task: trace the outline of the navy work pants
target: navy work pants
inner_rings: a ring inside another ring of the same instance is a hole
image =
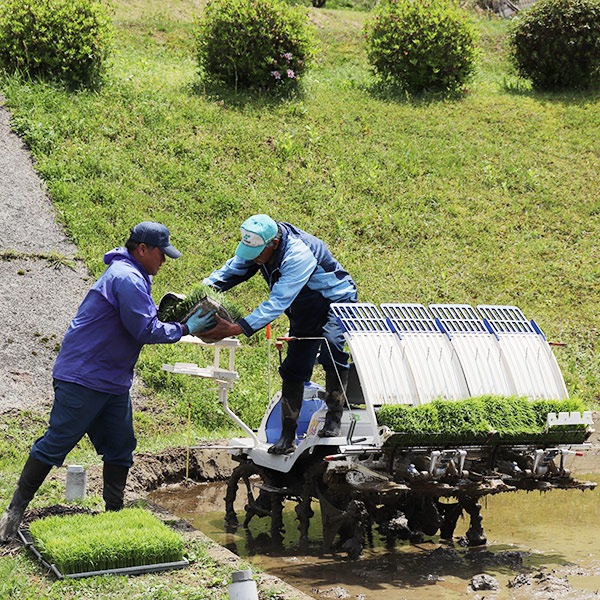
[[[129,468],[133,463],[133,453],[137,442],[133,431],[132,408],[129,393],[118,395],[98,392],[77,384],[54,379],[55,400],[50,415],[49,426],[44,435],[35,441],[30,454],[35,458],[45,463],[60,467],[67,455],[83,437],[87,433],[98,454],[103,456],[104,462]]]
[[[310,381],[315,363],[320,363],[325,371],[345,370],[349,368],[348,363],[349,355],[344,350],[344,339],[343,332],[335,316],[329,311],[325,325],[311,334],[305,331],[300,331],[292,321],[290,325],[289,336],[324,338],[322,339],[301,339],[289,341],[286,357],[279,369],[279,373],[284,381]]]

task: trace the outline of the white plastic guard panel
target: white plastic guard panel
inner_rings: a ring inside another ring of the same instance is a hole
[[[567,398],[568,394],[563,378],[554,355],[542,332],[533,321],[528,321],[517,306],[479,305],[477,308],[485,322],[498,338],[500,348],[513,379],[517,394],[533,398],[554,399]]]
[[[465,304],[433,304],[428,307],[418,304],[386,303],[379,308],[372,304],[332,304],[332,308],[345,332],[345,338],[355,363],[367,405],[376,406],[387,404],[424,404],[436,398],[457,399],[483,395],[519,395],[535,398],[559,399],[569,397],[555,358],[543,334],[534,321],[527,321],[518,307],[482,305],[477,309]]]
[[[398,336],[412,372],[420,404],[428,403],[437,398],[452,400],[463,399],[470,395],[459,358],[448,337],[442,332],[431,313],[422,304],[405,304],[387,303],[381,305],[381,309],[391,328]]]
[[[470,396],[478,396],[487,394],[498,395],[514,395],[515,389],[510,373],[500,349],[497,338],[488,331],[480,317],[472,306],[464,304],[434,304],[429,306],[432,313],[448,336],[459,358],[467,384]]]
[[[392,332],[387,322],[375,305],[362,303],[354,304],[332,304],[331,308],[339,320],[345,332],[345,337],[356,367],[366,402],[374,406],[389,404],[418,404],[418,396],[408,362],[396,334]]]

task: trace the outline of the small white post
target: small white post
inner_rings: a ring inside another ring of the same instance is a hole
[[[230,600],[258,600],[258,595],[256,583],[253,579],[251,569],[236,571],[232,573],[232,582],[229,586],[229,596]]]
[[[67,501],[82,499],[86,498],[87,475],[83,466],[77,465],[70,465],[67,467],[66,488],[65,497]]]

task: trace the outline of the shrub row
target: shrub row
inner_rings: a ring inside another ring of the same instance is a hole
[[[202,17],[197,20],[196,60],[204,77],[232,86],[272,91],[293,89],[310,66],[315,54],[315,42],[306,9],[280,0],[208,0]],[[453,92],[462,90],[475,71],[478,53],[476,27],[454,0],[380,0],[365,28],[368,59],[377,78],[412,92],[432,91]],[[100,81],[114,34],[108,0],[4,0],[0,5],[0,65],[7,71],[25,73],[30,76],[63,80],[73,86],[89,85]],[[509,36],[511,56],[519,73],[541,89],[591,87],[600,81],[600,0],[539,0],[535,5],[515,18]]]

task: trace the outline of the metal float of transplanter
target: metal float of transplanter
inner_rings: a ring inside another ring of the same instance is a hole
[[[283,534],[283,502],[295,502],[301,542],[307,542],[313,500],[319,503],[325,550],[341,550],[356,558],[371,538],[374,525],[389,545],[403,539],[413,542],[438,533],[442,539],[452,539],[459,516],[465,511],[471,519],[465,538],[470,545],[485,544],[479,500],[486,495],[522,489],[591,489],[596,483],[576,481],[566,468],[566,459],[590,447],[584,442],[591,432],[591,413],[549,414],[547,432],[552,435],[552,444],[539,437],[524,437],[509,444],[496,436],[457,443],[438,434],[422,435],[417,439],[378,425],[377,414],[383,406],[398,404],[417,407],[437,399],[449,402],[483,394],[524,395],[530,398],[566,398],[566,387],[548,343],[536,323],[527,321],[517,307],[456,305],[382,304],[332,304],[343,331],[352,360],[340,437],[320,438],[317,434],[326,416],[325,389],[307,381],[297,431],[295,451],[284,455],[268,454],[268,448],[279,439],[281,423],[280,391],[272,397],[256,433],[228,407],[227,395],[237,379],[233,361],[240,342],[230,338],[214,344],[215,360],[205,368],[185,363],[163,366],[171,372],[213,379],[218,383],[219,398],[226,413],[247,435],[230,440],[226,448],[239,465],[234,469],[227,486],[225,524],[230,532],[240,526],[236,509],[243,494],[245,515],[242,525],[247,528],[254,517],[271,519],[271,535],[278,540]],[[229,360],[224,369],[220,364],[222,349],[229,349]],[[559,435],[552,428],[557,424],[563,425]],[[203,344],[196,337],[183,340]]]

